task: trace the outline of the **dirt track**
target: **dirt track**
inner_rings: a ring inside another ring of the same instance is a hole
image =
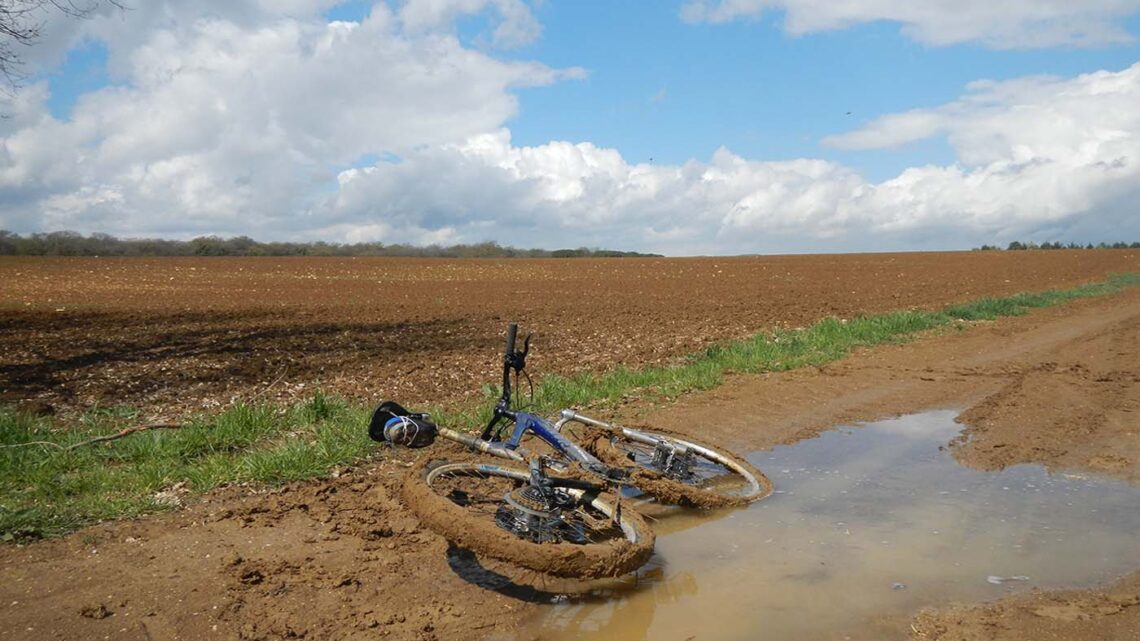
[[[950,445],[960,463],[989,471],[1020,463],[1040,463],[1050,469],[1105,474],[1140,483],[1140,297],[1140,288],[1133,288],[1119,295],[1038,311],[1028,317],[976,324],[963,334],[951,333],[905,345],[876,347],[824,368],[755,377],[740,377],[712,393],[698,395],[667,408],[633,413],[627,420],[668,427],[702,425],[702,433],[745,450],[798,441],[833,427],[931,408],[968,408],[958,419],[964,423],[963,436]],[[1121,581],[1101,589],[1050,593],[1037,591],[984,605],[962,605],[924,612],[913,621],[912,639],[950,641],[1079,640],[1140,639],[1140,558],[1129,567],[1120,567]]]
[[[408,455],[395,452],[332,480],[299,484],[264,493],[236,487],[195,501],[180,513],[140,521],[97,526],[61,540],[0,550],[0,639],[209,639],[365,639],[457,639],[503,637],[533,605],[464,581],[450,566],[446,542],[420,526],[396,501]],[[833,426],[936,407],[964,407],[975,438],[954,453],[967,464],[991,469],[1017,461],[1037,461],[1056,468],[1093,470],[1136,481],[1140,476],[1140,434],[1134,417],[1140,406],[1140,287],[1113,297],[1083,301],[900,345],[871,349],[828,367],[757,377],[741,377],[712,392],[690,397],[666,408],[625,407],[627,421],[690,430],[700,416],[718,417],[703,425],[705,435],[743,450],[797,441]],[[1140,625],[1140,579],[1132,575],[1108,590],[1053,594],[1030,594],[993,604],[922,613],[914,622],[914,638],[950,640],[1054,638],[1079,640],[1133,638]],[[491,338],[500,319],[488,319],[488,352],[498,347]],[[463,565],[462,553],[451,551],[451,565]],[[1022,282],[1010,289],[1037,289]],[[911,628],[900,621],[900,635]]]

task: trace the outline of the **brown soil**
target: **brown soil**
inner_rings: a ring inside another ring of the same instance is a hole
[[[535,372],[560,372],[664,362],[713,342],[772,328],[802,326],[828,315],[846,317],[908,307],[933,308],[986,296],[1074,285],[1104,278],[1107,273],[1140,271],[1140,250],[989,252],[681,259],[623,259],[509,260],[202,258],[125,259],[0,257],[0,400],[40,411],[65,413],[95,406],[134,405],[156,418],[174,418],[191,411],[216,409],[238,399],[298,400],[319,388],[360,401],[394,397],[411,404],[446,402],[477,394],[482,385],[493,380],[506,322],[519,320],[523,332],[537,332],[541,347],[531,362]]]
[[[188,505],[179,512],[142,520],[99,525],[62,539],[0,549],[0,639],[355,639],[438,639],[503,638],[532,607],[516,597],[527,591],[511,587],[504,593],[486,589],[456,572],[464,557],[426,529],[398,501],[401,480],[421,457],[441,455],[438,443],[428,453],[388,452],[361,468],[344,470],[336,478],[273,489],[233,488],[201,497],[183,496]],[[1140,433],[1133,419],[1139,398],[1135,363],[1140,362],[1140,287],[1112,297],[1091,300],[859,353],[827,367],[733,380],[722,387],[666,406],[626,405],[622,419],[709,438],[742,450],[794,442],[837,425],[938,407],[966,408],[971,437],[954,450],[964,463],[989,468],[1029,459],[1058,468],[1107,472],[1136,481]],[[680,283],[674,263],[570,262],[553,292],[588,289],[573,270],[630,268],[647,282],[641,297],[653,299],[618,319],[584,313],[562,319],[536,306],[560,299],[539,292],[529,316],[521,306],[499,312],[457,294],[439,324],[416,321],[382,330],[361,319],[385,307],[361,304],[358,327],[325,332],[325,372],[341,372],[341,358],[355,351],[354,339],[381,351],[408,348],[399,362],[442,360],[477,363],[452,385],[490,379],[502,324],[509,318],[544,327],[543,351],[552,351],[557,336],[581,341],[560,355],[592,354],[594,368],[613,350],[632,363],[669,357],[675,348],[777,324],[798,325],[831,311],[843,315],[909,305],[940,305],[953,300],[1093,280],[1110,271],[1136,271],[1136,252],[1051,252],[1017,254],[973,254],[752,259],[732,261],[696,260],[676,264],[735,273],[736,299],[702,271],[709,287],[688,285],[685,297],[660,283]],[[247,347],[246,359],[268,358],[252,335],[269,324],[288,336],[313,337],[314,320],[335,307],[317,287],[266,323],[251,321],[254,293],[184,312],[124,292],[103,294],[95,309],[66,317],[79,325],[56,321],[50,309],[12,310],[24,287],[5,270],[25,272],[27,262],[0,264],[4,277],[4,389],[15,399],[40,399],[65,408],[90,402],[89,389],[130,389],[154,363],[186,366],[188,388],[139,385],[138,402],[164,398],[208,399],[210,389],[255,394],[278,375],[269,367],[254,377],[199,379],[206,365],[241,360],[210,341],[225,339]],[[1130,639],[1140,627],[1140,574],[1104,590],[1029,594],[979,606],[961,606],[922,613],[913,621],[915,639]],[[368,399],[387,383],[367,346],[345,370],[367,377],[344,391]],[[637,299],[631,275],[608,285],[619,302]],[[725,310],[711,315],[688,299],[713,304],[705,289],[719,290]],[[594,300],[610,313],[623,307],[602,294],[578,292],[573,300]],[[860,263],[865,290],[843,295]],[[294,363],[322,362],[315,346],[289,362],[292,373]],[[803,289],[773,285],[779,275],[795,273]],[[66,350],[69,336],[91,349],[92,353]],[[536,355],[534,369],[548,372],[554,360]],[[159,262],[144,280],[160,282],[165,268]],[[425,375],[417,380],[428,389],[448,388]],[[346,328],[351,312],[324,322]],[[162,326],[162,319],[189,319],[188,325]],[[535,261],[536,268],[562,269],[561,263]],[[65,266],[66,261],[43,261],[40,270]],[[772,302],[767,316],[745,312]],[[313,378],[294,378],[289,393]],[[792,311],[784,315],[774,301],[784,300]],[[443,348],[437,341],[462,328]],[[74,261],[99,271],[101,262]],[[45,290],[67,291],[54,281]]]
[[[1117,641],[1130,641],[1140,638],[1140,574],[1134,574],[1104,589],[1045,592],[1036,591],[988,604],[949,607],[939,611],[924,611],[915,618],[912,638],[931,641]]]
[[[0,550],[0,572],[3,576],[0,638],[24,640],[105,638],[151,640],[170,639],[462,639],[487,636],[513,627],[516,613],[528,607],[525,603],[464,581],[449,567],[447,542],[422,527],[398,501],[400,484],[412,463],[406,453],[393,453],[369,468],[349,471],[328,481],[296,484],[269,491],[234,488],[200,499],[178,513],[134,521],[99,525],[67,538]]]

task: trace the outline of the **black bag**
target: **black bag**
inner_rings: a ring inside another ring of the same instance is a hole
[[[429,420],[429,414],[411,412],[394,401],[384,401],[377,407],[372,416],[369,427],[369,436],[372,440],[415,448],[424,447],[433,443],[438,433],[437,426]]]

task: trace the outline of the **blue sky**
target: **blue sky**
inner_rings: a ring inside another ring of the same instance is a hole
[[[108,10],[88,21],[49,19],[39,51],[29,59],[34,73],[9,106],[14,116],[0,124],[0,227],[24,233],[65,228],[130,236],[219,234],[306,240],[418,242],[497,242],[529,246],[593,245],[679,254],[965,248],[1013,240],[1136,240],[1140,223],[1128,208],[1140,176],[1140,93],[1136,89],[1140,5],[1096,0],[1075,7],[1051,0],[1033,4],[851,2],[824,9],[802,0],[639,2],[484,0],[218,2],[159,2],[124,13]]]
[[[619,149],[628,160],[679,163],[693,157],[705,158],[722,145],[746,157],[772,160],[814,157],[849,163],[871,179],[885,179],[914,164],[953,162],[953,154],[942,140],[894,151],[841,152],[819,144],[825,136],[843,132],[882,114],[945,103],[958,97],[967,83],[982,78],[1001,80],[1039,74],[1070,76],[1101,69],[1123,69],[1140,59],[1140,45],[1085,49],[1055,48],[1021,51],[994,51],[971,43],[935,49],[900,36],[898,23],[881,22],[828,33],[791,36],[780,30],[781,14],[774,13],[756,21],[694,25],[677,20],[678,2],[584,2],[547,3],[537,12],[544,25],[542,39],[515,54],[559,67],[582,66],[590,72],[587,79],[522,92],[520,116],[509,123],[517,144],[538,145],[551,139],[586,140]]]

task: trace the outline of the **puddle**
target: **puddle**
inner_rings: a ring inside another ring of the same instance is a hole
[[[1049,474],[1041,466],[1021,465],[999,472],[978,472],[959,465],[941,447],[960,431],[953,411],[937,411],[828,432],[820,437],[749,457],[775,482],[777,494],[749,508],[715,515],[676,511],[659,514],[657,555],[635,580],[544,607],[541,616],[523,628],[519,638],[657,640],[906,639],[907,620],[920,607],[956,601],[981,602],[1030,588],[1082,587],[1109,581],[1140,568],[1140,488],[1093,476]]]

